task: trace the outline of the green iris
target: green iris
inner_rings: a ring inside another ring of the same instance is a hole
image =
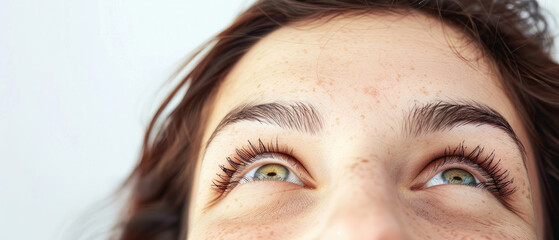
[[[261,166],[257,169],[254,175],[254,179],[261,180],[269,180],[284,181],[286,180],[288,176],[288,172],[287,168],[277,164],[269,164]]]
[[[456,169],[450,169],[446,170],[442,173],[442,177],[445,182],[451,184],[459,184],[464,185],[475,186],[477,185],[475,179],[475,177],[470,173],[464,170],[454,168]]]

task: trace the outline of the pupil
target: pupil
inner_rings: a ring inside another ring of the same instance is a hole
[[[454,179],[453,180],[457,181],[461,181],[462,180],[461,177],[456,176],[452,178]]]
[[[271,172],[267,173],[267,176],[274,177],[272,176],[276,176],[276,173],[274,172]]]

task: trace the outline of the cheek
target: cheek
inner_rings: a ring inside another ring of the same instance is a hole
[[[268,199],[256,198],[252,200],[233,201],[224,205],[219,209],[201,217],[198,222],[193,222],[190,239],[314,239],[329,228],[328,222],[336,221],[330,213],[337,207],[345,207],[342,205],[333,203],[329,204],[302,203],[296,199],[286,199],[281,202],[272,202]],[[400,201],[398,210],[392,217],[399,216],[400,231],[406,232],[408,239],[533,239],[526,235],[526,230],[506,223],[501,219],[500,224],[490,224],[494,219],[488,222],[480,221],[486,227],[474,226],[470,218],[460,214],[441,212],[436,202],[417,204],[406,204]],[[443,218],[452,221],[454,224],[435,224],[432,219],[426,219],[426,215],[431,218]],[[377,225],[371,224],[371,231]],[[474,227],[470,228],[463,225],[469,225]],[[331,197],[323,196],[325,200]],[[237,212],[231,215],[231,211]],[[363,229],[354,229],[358,231]]]
[[[296,224],[284,223],[280,224],[276,223],[251,223],[251,224],[227,221],[216,221],[206,228],[201,236],[195,237],[192,239],[228,239],[226,240],[235,239],[292,239],[295,237],[295,233],[298,233],[302,231],[301,227]]]
[[[217,240],[244,239],[265,239],[269,240],[280,239],[305,239],[314,238],[327,229],[318,219],[324,219],[328,217],[312,214],[284,221],[279,221],[274,219],[270,219],[266,222],[248,221],[244,218],[234,219],[214,219],[194,224],[196,227],[191,234],[189,239],[213,239]],[[404,229],[408,234],[409,239],[459,239],[463,240],[472,239],[531,239],[527,236],[521,236],[516,234],[518,229],[512,229],[492,230],[488,232],[477,230],[458,230],[452,227],[434,225],[427,221],[416,215],[412,209],[405,214],[407,217],[402,223],[406,229]]]
[[[418,218],[417,225],[428,236],[436,236],[436,239],[536,239],[535,233],[532,228],[514,214],[505,209],[496,201],[480,197],[473,197],[474,195],[461,190],[452,191],[446,190],[443,192],[435,193],[441,189],[428,192],[430,190],[425,190],[410,201],[413,211],[408,218]],[[464,199],[468,199],[467,203]]]
[[[275,182],[252,182],[242,186],[229,193],[224,199],[211,210],[205,213],[201,213],[197,221],[192,224],[191,235],[192,239],[294,239],[307,231],[312,220],[311,213],[316,200],[313,194],[308,194],[308,190],[302,189],[294,184]]]
[[[406,217],[405,224],[407,227],[407,231],[411,234],[410,239],[452,239],[469,240],[480,239],[484,240],[495,239],[514,239],[501,232],[489,231],[491,232],[486,232],[478,230],[465,230],[461,229],[459,230],[454,227],[436,225],[431,222],[426,220],[421,216],[419,216],[417,211],[413,210],[410,210],[405,213]]]
[[[261,212],[257,210],[246,214],[251,216],[242,216],[230,218],[217,217],[205,218],[204,220],[194,224],[195,228],[191,230],[193,231],[190,239],[266,239],[270,240],[277,239],[300,239],[302,235],[307,233],[310,228],[309,223],[312,219],[304,214],[300,214],[294,218],[286,219],[272,212],[269,217],[256,217],[252,216],[256,212]],[[265,215],[265,213],[258,213],[258,215]],[[236,206],[228,206],[230,208]]]

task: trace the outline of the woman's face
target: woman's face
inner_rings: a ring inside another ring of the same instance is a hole
[[[464,35],[439,22],[420,15],[369,15],[356,17],[339,17],[329,21],[314,21],[285,26],[265,37],[246,54],[215,92],[202,142],[189,217],[189,239],[536,239],[540,213],[534,160],[527,135],[513,104],[507,96],[492,63],[482,56],[474,44],[468,44]]]

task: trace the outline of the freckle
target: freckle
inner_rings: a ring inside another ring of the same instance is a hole
[[[353,171],[355,171],[355,167],[356,169],[359,165],[359,163],[354,163],[350,166],[350,170]]]
[[[516,169],[519,173],[520,172],[520,168],[518,167],[516,167]]]
[[[427,77],[427,74],[424,74],[424,77]]]
[[[364,159],[362,159],[361,162],[364,163],[368,163],[368,160]]]
[[[424,87],[423,87],[420,89],[423,94],[427,96],[429,95],[429,92],[427,90],[426,91]]]
[[[313,89],[313,92],[316,92],[316,88],[313,87],[312,91]]]
[[[370,87],[367,91],[368,94],[374,97],[376,97],[378,94],[376,89],[372,87]]]
[[[331,87],[333,85],[333,81],[330,81],[329,84]]]
[[[339,118],[334,119],[336,120],[336,124],[339,125],[340,121],[339,122]]]
[[[376,91],[377,90],[372,87],[365,87],[367,88],[363,88],[362,91],[365,95],[366,94],[370,95],[374,97],[377,95]]]
[[[411,70],[415,70],[415,67],[411,66],[410,68]]]
[[[303,53],[307,53],[308,52],[307,49],[302,49]]]
[[[257,87],[258,88],[262,85],[260,84],[258,84]]]
[[[360,116],[361,116],[361,119],[365,119],[365,117],[362,113]]]

